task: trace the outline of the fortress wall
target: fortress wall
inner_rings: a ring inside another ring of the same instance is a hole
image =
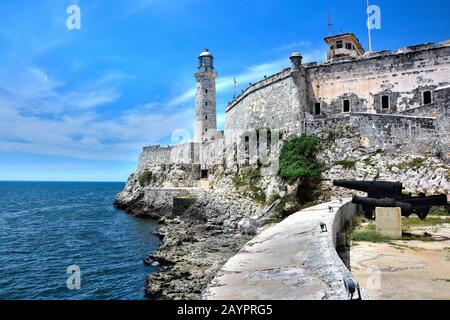
[[[169,163],[170,161],[171,147],[162,147],[158,145],[154,145],[156,146],[151,146],[145,147],[140,155],[138,163],[138,170],[136,171],[141,171],[145,168],[154,164]]]
[[[288,69],[270,78],[265,80],[256,85],[247,89],[243,96],[238,98],[235,102],[227,107],[225,127],[225,136],[237,129],[241,129],[245,130],[263,128],[273,128],[288,129],[296,127],[301,124],[303,117],[300,104],[300,97],[305,97],[305,95],[299,93],[299,87],[296,83],[296,80]]]
[[[199,145],[194,143],[189,142],[172,146],[162,147],[158,145],[145,147],[144,148],[140,156],[138,164],[138,171],[142,171],[143,169],[154,165],[165,164],[190,164],[199,162]]]
[[[187,142],[189,143],[186,143],[175,145],[171,147],[170,160],[172,163],[179,164],[190,164],[196,162],[198,163],[199,158],[198,153],[196,156],[198,145],[199,144]]]
[[[227,109],[224,135],[226,150],[226,164],[228,169],[233,169],[238,164],[257,164],[256,135],[256,130],[261,129],[279,129],[283,134],[290,135],[303,132],[304,128],[304,113],[307,103],[307,95],[306,74],[303,72],[292,72],[289,68],[280,73],[264,80],[246,90],[243,95],[230,104]]]
[[[355,126],[358,130],[361,136],[362,143],[369,147],[401,150],[423,154],[436,152],[439,148],[447,150],[450,143],[448,135],[445,135],[445,131],[439,128],[439,119],[427,117],[423,117],[392,115],[361,113],[355,113],[345,117],[338,117],[306,122],[306,132],[309,134],[317,134],[328,131],[337,131],[346,126]]]
[[[450,47],[447,43],[436,47],[429,44],[424,51],[419,48],[383,53],[372,54],[372,57],[359,60],[311,66],[306,67],[307,72],[310,83],[309,88],[312,114],[315,102],[321,102],[323,115],[330,116],[342,113],[343,99],[351,99],[351,112],[391,113],[398,113],[413,108],[419,108],[422,104],[422,91],[427,90],[433,91],[439,88],[450,84]],[[390,94],[390,110],[381,110],[381,96],[385,94]]]
[[[200,161],[202,169],[206,169],[210,166],[219,165],[223,165],[225,157],[225,143],[223,139],[211,141],[202,144],[201,148],[200,157]]]
[[[368,138],[372,146],[376,148],[388,148],[424,154],[436,151],[440,145],[435,118],[414,117],[387,115],[363,114],[352,116],[351,121],[358,126],[362,136]]]

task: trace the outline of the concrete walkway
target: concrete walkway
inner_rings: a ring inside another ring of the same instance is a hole
[[[357,208],[347,200],[342,203],[332,202],[309,208],[292,215],[280,223],[265,230],[255,238],[244,246],[242,250],[228,261],[218,273],[203,296],[204,299],[243,300],[281,300],[285,299],[296,300],[349,299],[343,283],[343,278],[352,276],[339,257],[335,249],[335,240],[344,223],[350,221]],[[320,226],[321,221],[327,224],[328,232],[322,233]],[[329,211],[329,206],[333,208],[333,212]]]

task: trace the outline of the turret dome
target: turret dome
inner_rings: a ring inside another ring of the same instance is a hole
[[[209,51],[208,49],[204,49],[200,54],[199,57],[212,57],[212,55]]]

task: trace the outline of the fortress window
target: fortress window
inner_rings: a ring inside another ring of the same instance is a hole
[[[352,50],[352,44],[350,43],[346,43],[346,49],[351,50]]]
[[[315,115],[320,115],[321,113],[321,103],[316,103],[315,106],[315,112],[314,110]]]
[[[343,42],[344,41],[340,40],[336,42],[336,48],[338,49],[343,48]]]
[[[208,92],[208,90],[206,88],[205,91],[206,95]]]
[[[205,117],[205,120],[209,119],[208,118],[207,114]]]
[[[343,112],[345,113],[349,113],[350,111],[350,100],[346,99],[347,100],[343,100]]]
[[[431,104],[432,102],[432,95],[431,91],[424,91],[423,94],[423,104],[426,105]]]
[[[205,106],[208,106],[208,102],[205,102]]]
[[[389,109],[390,107],[390,105],[389,96],[385,95],[381,97],[382,101],[382,109]]]

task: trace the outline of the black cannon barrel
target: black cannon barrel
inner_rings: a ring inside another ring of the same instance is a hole
[[[409,203],[414,207],[425,207],[442,206],[446,206],[448,203],[447,199],[447,195],[443,194],[439,195],[427,196],[419,197],[406,197],[399,200],[403,202]]]
[[[362,181],[340,180],[333,181],[333,185],[336,186],[359,191],[367,192],[369,197],[382,198],[387,197],[391,197],[402,194],[403,187],[402,183],[398,182],[374,181]]]
[[[404,216],[410,216],[412,212],[413,206],[409,203],[404,202],[389,198],[384,198],[380,199],[361,197],[357,196],[353,196],[352,201],[352,203],[357,204],[359,204],[368,207],[397,207],[401,208],[402,214]]]

